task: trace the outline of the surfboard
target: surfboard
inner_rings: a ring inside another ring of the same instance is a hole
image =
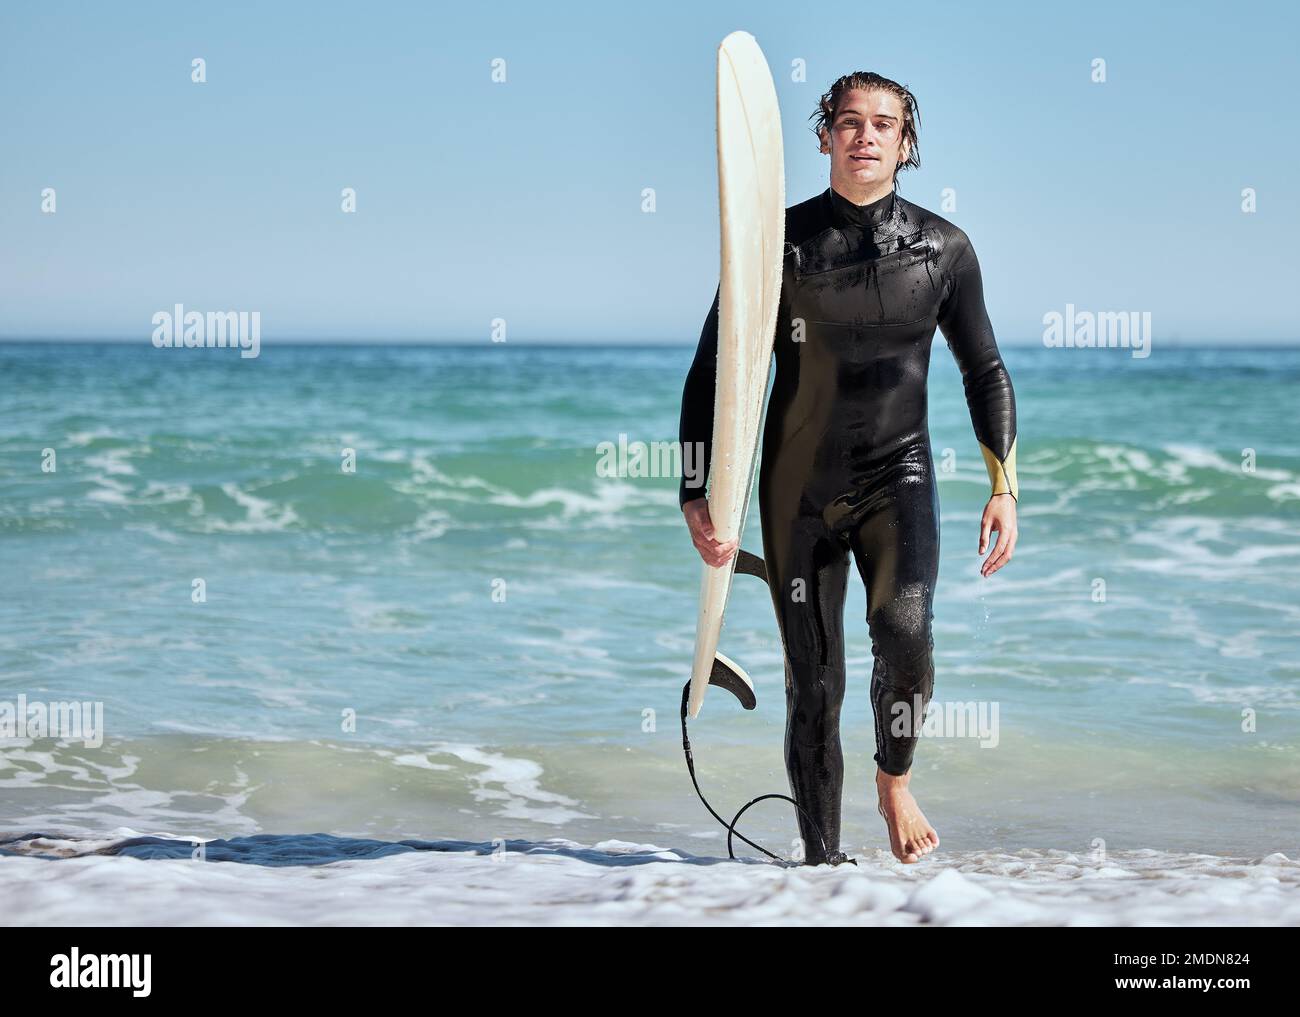
[[[774,81],[762,52],[752,34],[737,30],[722,40],[717,53],[717,150],[721,236],[721,258],[717,371],[708,504],[716,538],[723,542],[738,538],[742,532],[754,479],[763,407],[770,369],[782,275],[785,217],[785,183],[780,115]],[[703,565],[688,714],[697,717],[710,681],[731,688],[750,707],[753,700],[753,682],[734,662],[717,652],[734,572],[761,570],[762,561],[740,551],[721,569]]]

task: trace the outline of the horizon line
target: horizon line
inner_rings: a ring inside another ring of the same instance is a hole
[[[635,339],[622,340],[530,339],[496,342],[485,340],[419,338],[415,339],[383,339],[304,337],[260,341],[260,348],[289,347],[350,346],[376,348],[413,347],[445,347],[478,348],[505,346],[584,348],[635,347],[676,348],[696,348],[699,340]],[[58,336],[32,337],[0,335],[0,345],[59,346],[90,345],[113,346],[153,346],[148,338]],[[1257,339],[1229,341],[1200,338],[1171,338],[1156,342],[1157,346],[1188,348],[1248,349],[1300,347],[1300,339]],[[1009,339],[999,341],[999,346],[1008,348],[1043,347],[1041,340]],[[1124,349],[1128,347],[1095,346],[1091,347],[1069,347],[1076,349]],[[180,347],[174,349],[218,349],[223,347]],[[239,349],[238,343],[224,348]]]

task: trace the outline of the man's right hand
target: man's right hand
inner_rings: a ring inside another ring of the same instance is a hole
[[[706,564],[716,568],[725,565],[735,553],[739,545],[739,539],[723,543],[715,540],[715,533],[709,512],[707,497],[700,497],[687,502],[681,507],[695,547]]]

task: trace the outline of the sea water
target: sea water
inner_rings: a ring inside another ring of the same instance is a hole
[[[725,835],[696,799],[682,757],[678,709],[691,658],[700,562],[687,537],[671,476],[607,476],[601,443],[673,441],[691,348],[676,346],[264,346],[254,360],[228,350],[167,350],[111,344],[4,344],[0,359],[0,702],[100,704],[103,740],[16,736],[0,741],[0,828],[13,855],[85,853],[147,835],[182,844],[243,845],[243,859],[288,865],[407,853],[440,844],[438,858],[533,854],[622,874],[628,859],[667,864],[726,858]],[[842,724],[846,771],[843,847],[894,879],[962,872],[1066,886],[1076,875],[1256,871],[1266,887],[1295,886],[1300,847],[1300,476],[1300,349],[1159,348],[1142,360],[1125,351],[1004,346],[1019,411],[1020,538],[1013,563],[986,580],[979,575],[978,524],[989,488],[952,358],[938,339],[930,376],[930,419],[942,510],[942,555],[935,604],[936,704],[984,718],[983,730],[937,731],[918,745],[912,787],[943,845],[918,867],[893,864],[875,800],[866,598],[854,572],[845,613],[849,679]],[[755,712],[715,688],[690,730],[704,793],[728,817],[756,794],[787,790],[782,751],[785,710],[780,646],[766,589],[738,576],[720,647],[756,680]],[[743,832],[784,855],[796,831],[788,804],[767,802],[746,814]],[[0,879],[55,880],[58,863],[6,856]],[[755,865],[719,882],[713,865],[688,864],[700,887],[742,887]],[[1211,901],[1200,910],[1230,921],[1242,905]],[[743,546],[762,554],[755,502]]]

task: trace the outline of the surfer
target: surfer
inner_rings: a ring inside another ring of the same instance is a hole
[[[821,98],[814,119],[821,152],[830,156],[830,188],[786,210],[786,248],[775,344],[776,369],[765,421],[758,492],[767,577],[784,649],[787,708],[785,756],[808,865],[848,861],[839,848],[843,766],[838,722],[846,683],[843,614],[850,556],[866,589],[873,667],[871,695],[875,718],[878,810],[886,821],[893,854],[906,864],[918,861],[941,843],[909,788],[914,751],[933,688],[932,602],[939,557],[939,509],[927,420],[927,372],[935,327],[941,330],[963,376],[965,397],[993,490],[980,520],[979,555],[997,538],[980,571],[986,578],[1011,561],[1017,538],[1016,418],[1014,394],[985,309],[980,268],[968,236],[955,225],[897,195],[897,174],[919,164],[917,103],[908,89],[875,73],[858,72],[839,78]],[[679,435],[683,449],[704,450],[697,470],[683,476],[678,497],[694,544],[705,562],[717,568],[732,559],[739,541],[715,541],[705,493],[713,423],[719,306],[716,295],[684,386]]]

